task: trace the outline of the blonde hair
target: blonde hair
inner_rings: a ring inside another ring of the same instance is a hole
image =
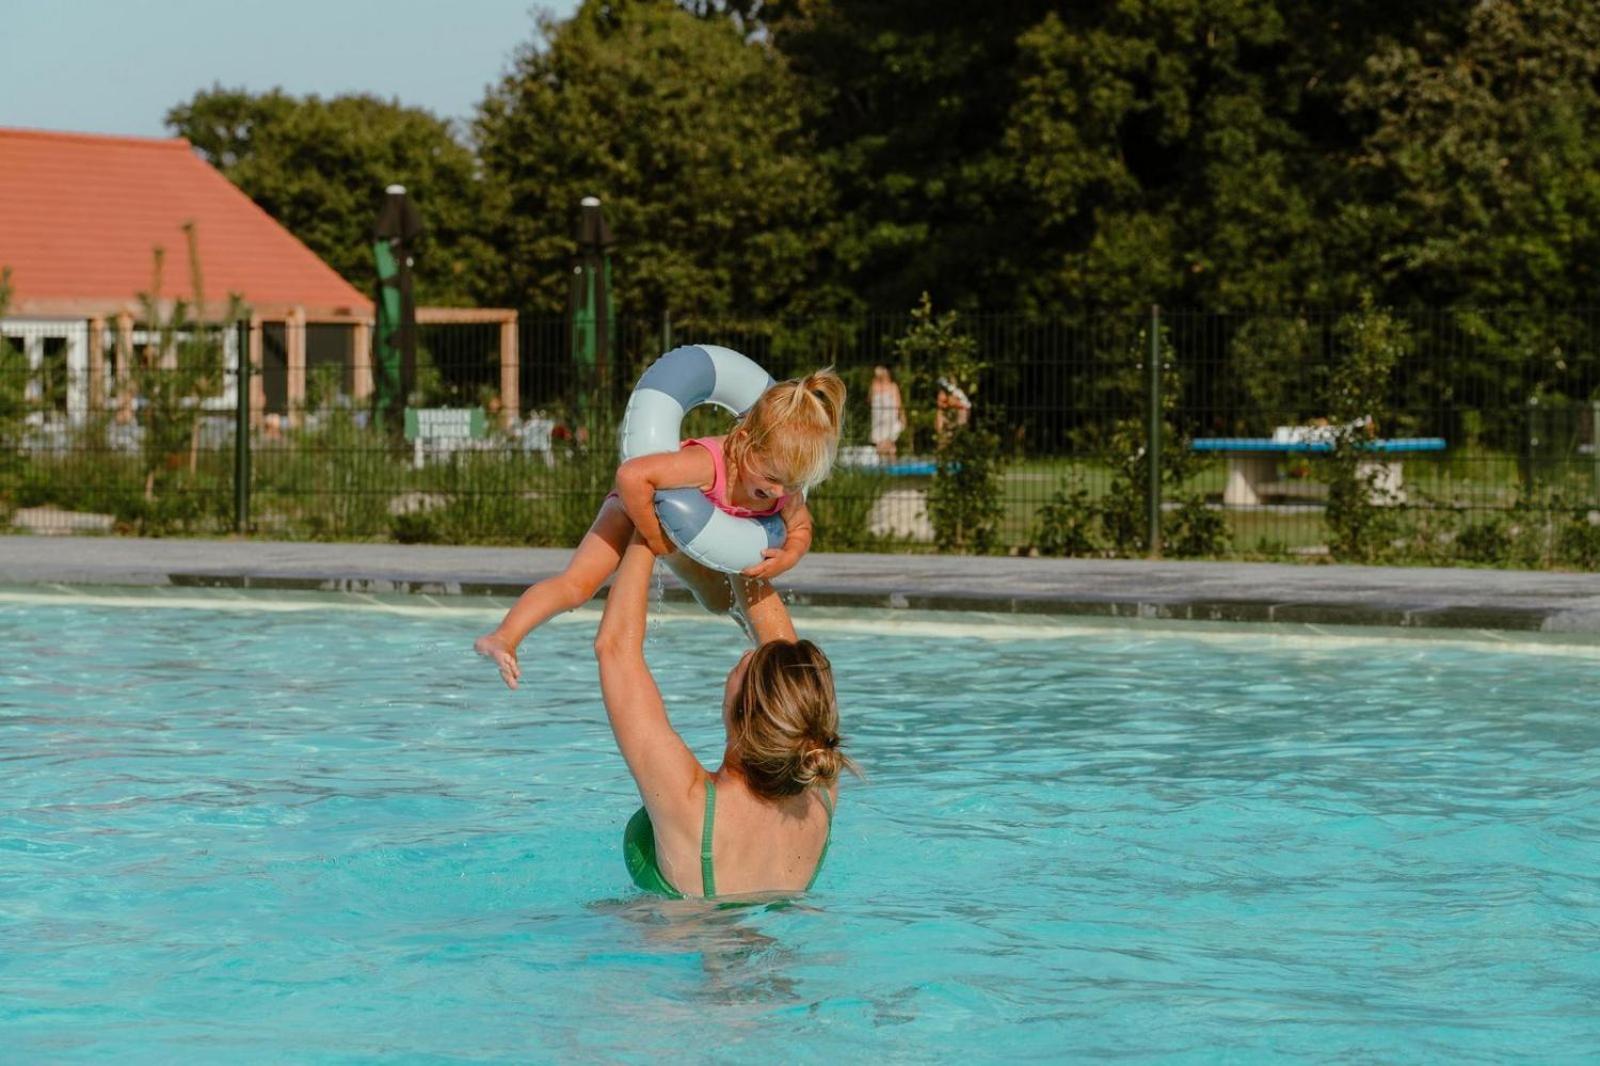
[[[838,711],[831,665],[821,649],[808,640],[790,641],[781,640],[764,643],[754,651],[730,712],[730,748],[751,788],[758,794],[771,798],[794,795],[814,785],[825,785],[835,780],[844,769],[856,772],[855,764],[840,749]]]
[[[772,385],[760,396],[725,440],[724,449],[732,478],[752,456],[759,456],[772,465],[771,473],[787,487],[805,491],[825,479],[834,462],[842,426],[846,390],[843,382],[830,366],[801,379],[786,380]]]

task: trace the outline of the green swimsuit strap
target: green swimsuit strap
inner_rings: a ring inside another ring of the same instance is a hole
[[[713,859],[713,833],[715,810],[715,785],[711,777],[706,778],[706,795],[701,846],[701,867],[704,897],[709,899],[716,895]]]
[[[810,891],[821,871],[831,842],[831,827],[834,811],[833,801],[826,787],[820,787],[819,796],[827,812],[828,820],[828,826],[823,848],[821,852],[812,876],[806,887],[806,891]]]

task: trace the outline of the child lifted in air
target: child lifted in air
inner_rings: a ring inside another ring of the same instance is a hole
[[[728,575],[717,573],[679,553],[667,540],[655,512],[654,495],[660,489],[698,487],[716,507],[738,518],[779,514],[787,532],[782,547],[763,550],[763,561],[742,572],[749,579],[769,579],[792,568],[811,546],[813,524],[803,494],[829,474],[837,450],[845,398],[845,385],[830,368],[804,378],[779,382],[766,389],[726,436],[684,440],[676,452],[638,456],[619,466],[613,489],[563,572],[527,588],[495,630],[476,639],[474,650],[495,662],[507,687],[516,688],[521,673],[516,650],[526,635],[549,618],[587,603],[615,570],[635,529],[709,611],[726,614],[736,603]]]

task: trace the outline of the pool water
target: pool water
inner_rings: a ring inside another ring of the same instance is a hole
[[[793,907],[725,909],[641,897],[626,880],[620,829],[639,802],[605,725],[589,646],[597,614],[584,611],[544,628],[524,646],[524,689],[510,694],[467,649],[492,611],[356,609],[347,601],[111,605],[15,595],[0,608],[0,1042],[9,1061],[654,1061],[1196,1060],[1580,1060],[1600,1048],[1600,742],[1594,649],[1055,625],[1005,627],[962,617],[900,625],[886,615],[799,619],[837,665],[847,742],[867,776],[845,784],[827,867],[815,892]],[[716,694],[739,649],[726,623],[676,613],[652,630],[649,652],[678,727],[705,761],[720,753]]]

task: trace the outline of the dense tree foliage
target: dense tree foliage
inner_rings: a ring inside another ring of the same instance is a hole
[[[600,195],[616,237],[616,289],[624,310],[766,317],[857,308],[904,310],[926,290],[944,308],[1042,313],[1149,303],[1237,310],[1378,304],[1566,307],[1589,302],[1600,238],[1600,8],[1575,0],[1483,0],[1469,5],[1400,0],[1125,0],[1067,5],[1036,0],[984,6],[945,0],[586,0],[570,19],[529,24],[529,38],[478,109],[469,146],[428,113],[361,96],[319,100],[211,89],[173,110],[168,123],[337,268],[364,286],[366,232],[383,185],[398,179],[414,189],[431,228],[420,281],[428,301],[470,299],[550,312],[562,307],[578,199]]]
[[[1035,305],[1056,303],[1129,305],[1142,299],[1236,306],[1280,300],[1291,294],[1316,296],[1319,275],[1314,230],[1314,168],[1308,166],[1307,136],[1294,125],[1293,95],[1284,84],[1285,27],[1276,9],[1245,1],[1150,0],[1111,7],[1069,20],[1050,14],[1022,37],[1019,96],[1005,140],[1018,160],[1027,207],[1045,230],[1029,291]]]
[[[418,301],[435,304],[470,303],[493,268],[482,237],[482,192],[473,153],[456,138],[448,124],[425,111],[363,95],[297,98],[275,90],[261,95],[214,86],[169,111],[166,124],[360,290],[372,288],[371,231],[388,184],[402,183],[423,211],[428,231],[418,247]]]
[[[576,247],[571,228],[582,196],[599,196],[615,238],[615,290],[620,307],[635,313],[684,312],[764,315],[829,308],[841,293],[827,284],[840,276],[833,262],[828,188],[809,147],[804,99],[785,65],[767,44],[749,40],[735,20],[713,13],[701,17],[668,3],[585,3],[568,22],[542,24],[542,41],[521,50],[511,71],[483,102],[475,130],[493,202],[493,242],[505,260],[503,300],[552,311],[565,302],[565,268]]]
[[[993,308],[1012,306],[1019,272],[1041,235],[1023,208],[1018,158],[1002,141],[1009,108],[1018,90],[1015,76],[1020,36],[1055,4],[1036,0],[985,6],[950,0],[916,3],[793,0],[763,6],[775,47],[790,61],[814,102],[818,156],[837,192],[841,218],[838,253],[849,282],[870,306],[899,309],[913,305],[922,291],[932,291],[942,305]]]
[[[1356,184],[1353,198],[1332,210],[1375,286],[1396,302],[1569,307],[1592,302],[1600,251],[1600,10],[1594,3],[1480,2],[1457,32],[1432,30],[1408,40],[1385,40],[1349,84],[1347,103],[1371,128],[1346,165]]]

